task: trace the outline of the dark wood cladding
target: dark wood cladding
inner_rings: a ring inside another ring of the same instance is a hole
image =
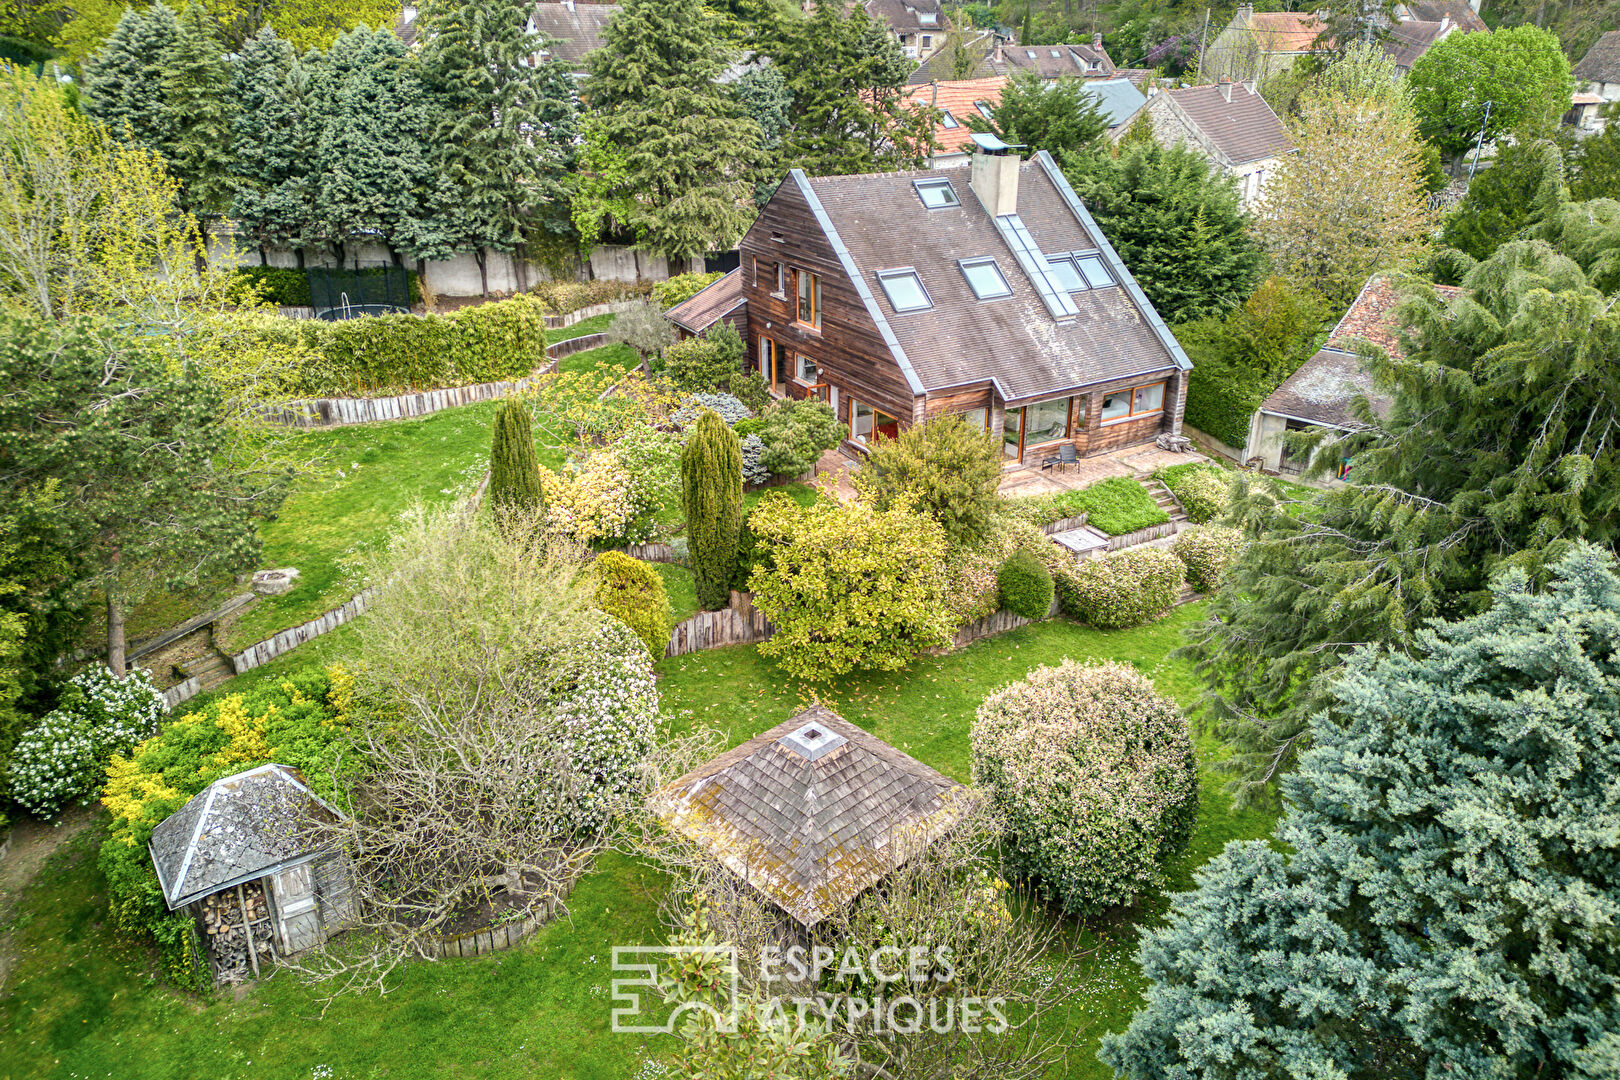
[[[759,337],[774,338],[787,364],[797,352],[813,358],[821,371],[821,380],[839,389],[841,416],[851,396],[898,417],[911,419],[917,410],[914,395],[798,186],[789,177],[782,184],[740,244],[748,318],[747,334],[748,356],[757,369]],[[795,288],[792,271],[796,269],[818,274],[821,286],[821,326],[819,331],[794,322]],[[787,265],[786,296],[773,295],[776,262]]]
[[[931,392],[926,396],[925,419],[930,419],[942,415],[963,412],[970,409],[994,407],[993,392],[991,384],[985,383],[976,386]]]

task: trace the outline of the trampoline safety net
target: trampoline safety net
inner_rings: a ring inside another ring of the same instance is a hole
[[[345,268],[308,268],[306,272],[315,316],[324,320],[341,320],[363,316],[410,312],[409,278],[404,266],[387,266],[361,269]]]

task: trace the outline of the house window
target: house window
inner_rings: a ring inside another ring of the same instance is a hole
[[[975,296],[980,300],[1000,298],[1012,295],[1012,291],[993,257],[984,257],[959,261],[959,266]]]
[[[874,438],[896,438],[900,432],[898,422],[891,416],[865,403],[856,400],[852,404],[852,417],[851,432],[853,441],[864,445]]]
[[[945,179],[926,179],[914,181],[914,186],[924,206],[930,209],[959,206],[959,200],[950,181]],[[955,126],[953,121],[951,126]]]
[[[910,268],[877,272],[878,279],[893,309],[897,314],[925,310],[932,307],[931,301],[915,270]]]
[[[1114,285],[1116,282],[1100,255],[1079,253],[1048,256],[1048,267],[1050,275],[1059,288],[1067,292],[1083,291],[1088,288],[1100,288]]]
[[[1160,382],[1139,387],[1118,390],[1105,395],[1102,402],[1101,419],[1104,424],[1138,418],[1147,415],[1162,412],[1165,387],[1165,383]]]
[[[821,325],[821,293],[818,275],[802,270],[795,270],[796,279],[797,307],[796,318],[797,322],[819,329]]]
[[[1007,408],[1004,414],[1003,457],[1013,460],[1022,460],[1024,408]]]
[[[779,348],[775,341],[762,335],[759,340],[759,374],[775,393],[785,393],[782,377]]]
[[[785,264],[778,262],[775,265],[775,287],[773,291],[775,295],[786,298],[786,285],[787,269]]]
[[[1049,257],[1048,262],[1049,275],[1056,285],[1065,292],[1083,291],[1086,287],[1085,282],[1072,258],[1065,255]]]
[[[1100,288],[1114,285],[1115,281],[1101,257],[1097,255],[1083,255],[1075,259],[1090,288]]]
[[[1064,439],[1068,436],[1070,402],[1068,398],[1035,403],[1025,408],[1025,445],[1032,445]]]
[[[932,26],[937,24],[937,13],[933,12],[917,12],[917,18],[920,25],[928,25]],[[925,44],[929,40],[925,37]]]
[[[959,123],[954,117],[949,110],[942,110],[941,127],[948,129],[952,129],[960,127]]]
[[[819,368],[815,361],[810,357],[801,353],[795,355],[795,377],[799,382],[809,385],[816,384],[819,374]]]
[[[932,48],[932,37],[929,35],[922,35],[921,40],[921,48],[926,50]]]
[[[990,422],[990,410],[987,406],[964,411],[961,415],[967,426],[973,429],[988,431]]]

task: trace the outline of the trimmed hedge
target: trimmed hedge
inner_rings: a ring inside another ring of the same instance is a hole
[[[311,307],[312,299],[305,271],[293,268],[259,267],[237,267],[233,272],[236,276],[258,285],[261,297],[270,302],[283,306]],[[421,303],[420,283],[417,274],[408,274],[409,301],[413,306]],[[360,270],[361,276],[379,276],[389,272],[390,268],[379,267]]]
[[[1033,620],[1043,619],[1048,616],[1054,596],[1053,576],[1034,554],[1024,549],[1018,549],[1003,563],[997,575],[997,582],[1002,608],[1018,616]]]
[[[1184,416],[1186,423],[1240,450],[1246,445],[1251,417],[1280,380],[1246,368],[1198,361],[1190,374]]]
[[[1143,625],[1159,618],[1173,606],[1184,578],[1183,563],[1168,550],[1143,547],[1078,562],[1058,575],[1058,592],[1065,615],[1100,629],[1123,629]]]
[[[1167,522],[1170,516],[1159,507],[1141,484],[1128,477],[1115,477],[1083,489],[1065,491],[1054,494],[1007,500],[1004,511],[1019,520],[1042,526],[1083,513],[1088,513],[1088,524],[1111,536],[1118,536]]]
[[[602,611],[624,622],[645,645],[654,663],[662,659],[669,640],[672,622],[671,608],[663,579],[653,567],[624,553],[609,551],[598,556],[594,564],[596,579],[596,606]]]
[[[1227,471],[1217,466],[1203,463],[1191,463],[1159,469],[1157,476],[1182,504],[1189,519],[1196,524],[1206,523],[1223,512],[1227,506],[1231,477]]]
[[[1246,544],[1241,530],[1218,526],[1199,526],[1185,529],[1178,534],[1170,550],[1184,565],[1186,582],[1199,592],[1210,592],[1218,587],[1228,568],[1241,554]]]
[[[566,314],[586,307],[646,296],[652,287],[648,284],[599,279],[588,281],[548,281],[537,284],[530,290],[530,294],[542,301],[552,314]]]

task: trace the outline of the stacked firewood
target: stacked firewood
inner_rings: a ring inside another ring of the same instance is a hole
[[[261,884],[254,882],[243,886],[240,896],[236,888],[223,890],[204,898],[199,904],[202,928],[218,983],[236,983],[254,976],[254,966],[249,954],[249,936],[243,918],[244,905],[251,925],[252,944],[261,969],[275,959],[271,935],[272,930],[267,902]]]

